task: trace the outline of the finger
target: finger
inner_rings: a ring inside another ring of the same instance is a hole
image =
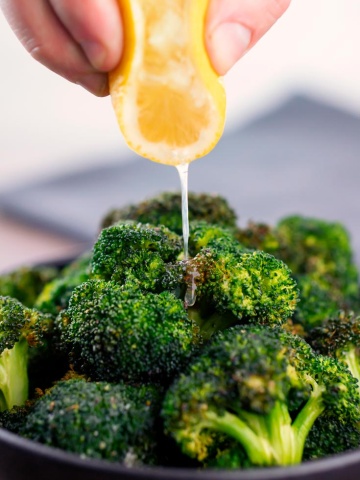
[[[222,76],[260,39],[281,16],[285,12],[289,5],[291,0],[211,0],[207,14],[205,38],[206,45],[210,59],[215,70]]]
[[[101,96],[108,94],[107,75],[99,72],[94,69],[81,49],[60,22],[47,0],[37,0],[33,2],[26,0],[1,0],[1,6],[4,13],[18,38],[33,57],[48,68],[72,82],[79,84],[96,95]]]
[[[119,62],[121,57],[123,41],[121,16],[117,0],[50,0],[50,3],[57,15],[70,34],[81,47],[88,59],[95,69],[105,72],[107,72],[116,67]]]

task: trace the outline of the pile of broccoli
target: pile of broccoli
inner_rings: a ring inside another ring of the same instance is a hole
[[[190,231],[189,258],[184,258],[181,234],[181,199],[179,193],[165,193],[155,198],[111,212],[105,217],[93,249],[62,269],[43,267],[20,269],[0,277],[0,427],[34,441],[75,453],[83,457],[117,462],[129,467],[141,465],[184,466],[198,468],[243,468],[290,465],[360,448],[360,302],[358,274],[353,258],[348,234],[341,224],[292,215],[274,226],[251,223],[244,228],[238,227],[235,212],[221,196],[193,193],[189,194]]]

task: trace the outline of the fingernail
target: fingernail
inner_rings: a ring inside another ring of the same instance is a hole
[[[220,75],[223,75],[242,57],[249,47],[252,35],[250,30],[239,23],[227,22],[228,23],[223,23],[216,27],[209,39],[211,44],[212,56],[212,62],[215,69]]]
[[[84,41],[80,43],[85,54],[92,65],[95,69],[102,70],[106,59],[107,53],[105,48],[100,43],[92,41]]]
[[[83,76],[75,83],[84,88],[97,96],[102,97],[108,95],[109,91],[108,84],[108,78],[106,74],[98,73],[94,73],[92,74],[88,74]]]

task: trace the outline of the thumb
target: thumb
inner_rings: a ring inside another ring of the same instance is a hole
[[[287,9],[291,0],[210,0],[206,21],[205,36],[205,44],[212,64],[215,70],[218,74],[223,75],[255,44]]]

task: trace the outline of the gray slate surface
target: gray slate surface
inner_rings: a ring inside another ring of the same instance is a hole
[[[359,186],[360,178],[360,118],[297,95],[277,110],[246,127],[225,135],[214,150],[206,157],[191,164],[189,171],[189,188],[193,191],[213,192],[224,195],[236,210],[240,218],[240,224],[244,225],[249,219],[273,223],[283,216],[295,213],[342,221],[351,232],[354,247],[360,260]],[[136,202],[165,190],[179,190],[179,182],[176,170],[172,167],[162,166],[138,157],[134,154],[129,154],[129,163],[118,165],[106,165],[106,159],[101,161],[105,166],[54,179],[45,183],[30,185],[17,191],[10,192],[0,198],[0,207],[8,213],[76,238],[91,242],[96,235],[100,219],[110,208]]]

